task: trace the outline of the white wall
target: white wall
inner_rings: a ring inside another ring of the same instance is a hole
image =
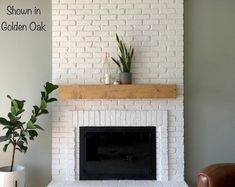
[[[40,98],[40,91],[44,83],[51,80],[51,8],[50,1],[45,0],[37,1],[26,0],[22,1],[2,0],[0,6],[0,12],[1,22],[4,21],[19,20],[23,23],[27,23],[35,19],[42,20],[47,24],[47,32],[6,32],[0,31],[0,107],[0,116],[4,116],[7,114],[9,107],[9,101],[6,97],[7,93],[19,99],[27,99],[26,107],[27,111],[31,112],[31,106],[38,103]],[[48,116],[40,120],[42,126],[47,130],[41,133],[39,137],[36,141],[30,143],[28,152],[25,156],[18,152],[16,158],[16,163],[26,166],[27,186],[30,187],[44,187],[51,180],[51,132],[50,117]],[[36,6],[42,9],[42,15],[37,17],[29,16],[6,16],[6,5],[13,5],[20,8],[33,8]],[[9,165],[11,152],[5,153],[2,152],[3,143],[0,146],[0,166]],[[2,135],[2,129],[0,132]]]
[[[186,178],[191,187],[196,186],[196,175],[199,170],[207,165],[213,163],[230,162],[235,163],[235,145],[234,147],[235,138],[234,134],[235,130],[235,104],[235,88],[234,84],[235,66],[235,45],[235,23],[234,25],[235,13],[234,9],[235,5],[235,0],[228,0],[224,1],[218,0],[189,0],[185,2],[185,84],[185,90],[186,94],[185,101],[185,126],[186,136],[185,140],[186,150]]]

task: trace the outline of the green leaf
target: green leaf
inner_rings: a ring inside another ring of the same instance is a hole
[[[30,136],[30,140],[34,140],[35,139],[33,138],[38,136],[38,133],[34,130],[30,130],[28,131]]]
[[[125,58],[126,58],[128,54],[127,49],[125,45],[125,43],[123,47],[124,47]]]
[[[36,128],[41,130],[44,131],[44,129],[40,126],[35,124],[35,126]]]
[[[29,121],[28,121],[27,125],[27,129],[36,129],[36,128],[33,122],[31,120]]]
[[[8,140],[8,137],[6,136],[0,136],[0,143]]]
[[[48,114],[49,113],[46,109],[42,109],[40,113],[38,115],[44,114]]]
[[[116,33],[116,39],[118,43],[120,41],[118,35]]]
[[[7,99],[8,98],[11,100],[13,100],[10,95],[7,95]]]
[[[43,91],[41,93],[41,100],[46,99],[48,98],[47,93]]]
[[[121,56],[119,54],[119,58],[122,64],[123,68],[123,72],[127,72],[127,67],[125,61],[125,59]]]
[[[21,133],[21,137],[29,137],[29,134],[27,130],[23,130]]]
[[[21,152],[23,151],[21,149],[17,147],[16,150],[20,151]]]
[[[47,103],[43,98],[41,101],[40,109],[46,109],[47,107]]]
[[[33,106],[34,110],[33,111],[32,110],[33,114],[35,114],[35,116],[37,116],[40,110],[41,109],[37,106],[35,105]]]
[[[28,143],[27,138],[23,136],[22,139],[27,145]]]
[[[134,47],[133,49],[130,45],[130,54],[131,60],[134,54]]]
[[[14,99],[15,103],[16,102],[19,109],[23,109],[25,101],[26,100],[20,100]]]
[[[6,152],[8,147],[10,143],[6,144],[5,144],[3,148],[3,151]]]
[[[13,113],[8,113],[8,118],[9,118],[11,122],[15,122],[19,120],[20,119],[22,118],[20,116],[18,117],[12,114]]]
[[[9,126],[10,124],[10,122],[4,118],[0,118],[0,124],[2,125]]]
[[[13,132],[13,136],[15,137],[19,137],[20,136],[18,132]]]
[[[16,129],[21,129],[25,123],[26,122],[17,121],[13,123],[13,127]]]
[[[20,110],[16,101],[14,100],[12,100],[11,105],[11,110],[12,114],[16,116],[19,111]]]
[[[34,123],[38,120],[37,119],[35,115],[32,115],[30,119],[31,122]]]
[[[55,98],[51,98],[47,100],[47,103],[53,102],[58,100]]]
[[[11,126],[6,126],[2,128],[4,129],[2,130],[9,129],[13,129],[13,127]]]
[[[112,59],[117,65],[120,71],[122,72],[122,69],[119,61],[115,60],[112,56]]]
[[[18,116],[19,115],[25,111],[24,109],[19,109],[19,110],[16,115]]]
[[[22,152],[26,153],[28,148],[29,147],[22,145],[25,143],[22,141],[18,141],[17,144],[18,148],[15,149],[20,150],[18,151]]]
[[[51,83],[47,82],[46,83],[44,87],[48,95],[52,92],[58,88],[58,85],[55,85]]]
[[[6,136],[8,139],[12,137],[10,136],[13,135],[13,131],[14,130],[10,129],[6,132]]]
[[[17,144],[19,146],[23,145],[25,143],[22,141],[18,141]]]

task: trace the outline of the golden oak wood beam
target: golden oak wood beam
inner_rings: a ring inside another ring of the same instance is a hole
[[[61,100],[78,99],[143,99],[166,98],[176,98],[176,85],[174,84],[129,84],[127,85],[60,85],[59,88],[59,97]]]

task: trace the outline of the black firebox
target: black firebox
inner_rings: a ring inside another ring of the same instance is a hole
[[[156,180],[156,127],[80,127],[80,180]]]

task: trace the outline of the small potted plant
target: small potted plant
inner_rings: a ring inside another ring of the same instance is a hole
[[[131,66],[134,53],[134,47],[133,49],[130,45],[129,49],[127,49],[126,45],[123,40],[119,39],[118,35],[116,33],[116,38],[118,45],[119,53],[121,53],[117,56],[120,58],[116,59],[112,57],[112,59],[117,65],[120,71],[119,76],[119,80],[121,84],[131,84],[132,81]]]
[[[25,100],[12,99],[9,95],[7,96],[11,102],[10,110],[8,114],[8,119],[4,118],[5,117],[0,117],[0,124],[6,132],[4,136],[0,136],[0,142],[6,142],[3,148],[3,151],[6,152],[9,146],[12,146],[12,151],[11,164],[10,166],[2,167],[0,169],[0,187],[25,187],[25,171],[23,166],[15,165],[14,164],[16,150],[21,152],[26,153],[28,148],[28,140],[34,140],[34,138],[38,136],[38,130],[42,130],[44,129],[37,124],[37,118],[42,115],[48,113],[47,107],[49,103],[53,102],[58,100],[55,98],[51,98],[50,95],[52,92],[58,88],[58,86],[48,82],[44,85],[44,91],[41,92],[41,101],[39,106],[35,105],[33,107],[32,113],[30,119],[27,121],[22,121],[21,118],[23,113],[25,112],[24,107]]]

